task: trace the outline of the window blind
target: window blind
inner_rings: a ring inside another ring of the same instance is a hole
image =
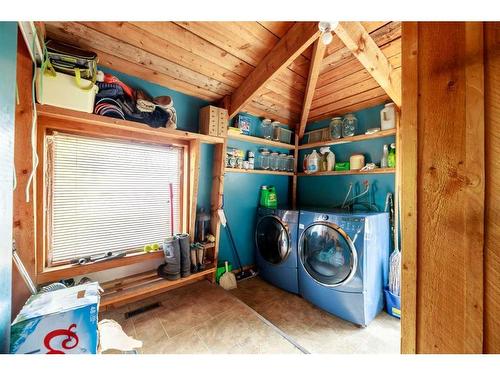
[[[49,218],[47,222],[49,250],[48,255],[49,264],[62,262],[86,256],[101,254],[108,251],[120,251],[140,249],[146,244],[162,242],[164,238],[172,234],[172,223],[174,233],[180,230],[181,190],[181,167],[182,149],[178,147],[147,144],[118,140],[85,137],[60,133],[55,133],[47,138],[48,162],[47,169]]]

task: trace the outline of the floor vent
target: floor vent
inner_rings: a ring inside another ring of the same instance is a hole
[[[151,310],[157,308],[161,306],[159,302],[158,302],[145,306],[141,307],[131,311],[125,313],[125,318],[127,319],[137,315]]]

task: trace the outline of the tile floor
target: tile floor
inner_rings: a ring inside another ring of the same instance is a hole
[[[400,354],[400,321],[384,312],[380,313],[374,321],[366,328],[362,328],[334,316],[316,307],[300,297],[277,288],[257,277],[239,283],[237,289],[230,292],[290,336],[297,343],[311,353],[348,354],[368,354],[374,353]]]
[[[313,306],[302,298],[278,289],[257,277],[239,283],[238,288],[229,292],[205,280],[117,309],[100,313],[100,319],[113,319],[119,322],[127,334],[143,341],[142,354],[231,354],[269,354],[273,353],[302,354],[303,351],[313,353],[399,353],[399,321],[382,312],[367,328],[360,328],[333,316]],[[159,301],[160,307],[126,319],[123,313]],[[275,327],[267,324],[266,320],[272,323]]]
[[[256,312],[232,295],[221,288],[206,281],[201,281],[140,302],[127,305],[121,308],[100,313],[99,319],[113,319],[120,323],[127,334],[143,341],[143,348],[139,351],[145,354],[253,354],[276,353],[301,354],[302,352],[262,319]],[[162,306],[126,319],[124,313],[158,301]]]

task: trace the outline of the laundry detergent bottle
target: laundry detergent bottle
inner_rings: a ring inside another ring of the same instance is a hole
[[[277,197],[276,190],[274,186],[269,186],[263,185],[262,187],[261,185],[260,196],[260,205],[261,207],[272,208],[277,208]]]
[[[318,172],[319,168],[320,161],[320,157],[316,151],[317,150],[313,150],[311,154],[309,156],[307,162],[307,168],[309,173],[314,173]]]

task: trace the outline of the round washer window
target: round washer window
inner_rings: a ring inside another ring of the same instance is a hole
[[[327,223],[316,223],[306,228],[301,236],[299,249],[301,261],[309,275],[315,279],[319,283],[329,286],[338,286],[348,281],[355,274],[357,263],[357,256],[352,242],[342,229],[333,224]]]
[[[274,264],[278,264],[284,261],[287,257],[290,251],[288,231],[284,224],[276,217],[272,216],[266,216],[261,218],[257,224],[256,231],[256,241],[257,249],[262,257],[268,262]]]

